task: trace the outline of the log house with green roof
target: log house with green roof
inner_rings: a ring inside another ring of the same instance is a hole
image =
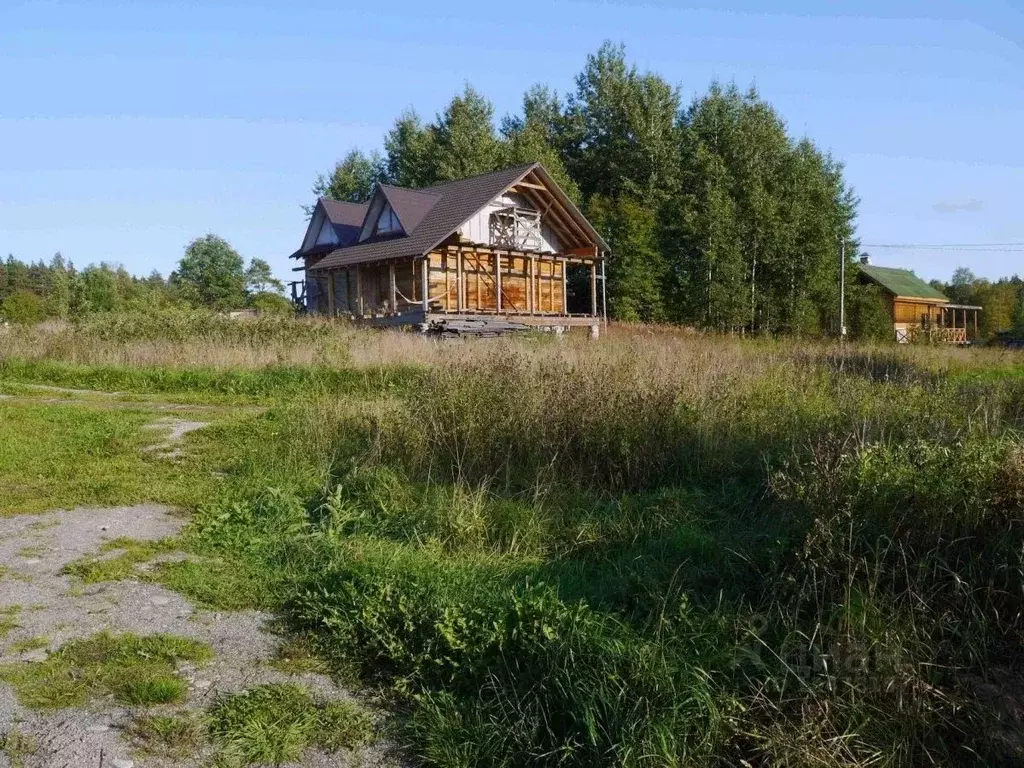
[[[873,284],[879,287],[885,300],[887,309],[892,320],[895,340],[900,343],[906,343],[925,338],[944,343],[965,344],[978,338],[978,313],[982,310],[981,306],[953,304],[943,293],[908,270],[871,265],[863,261],[859,266],[859,277],[862,283]]]

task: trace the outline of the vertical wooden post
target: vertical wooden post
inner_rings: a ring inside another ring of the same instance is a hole
[[[591,262],[590,269],[591,301],[591,315],[597,318],[598,314],[597,281],[597,271],[596,262]]]
[[[332,271],[328,271],[328,313],[331,318],[334,318],[336,313],[335,296],[335,273]]]
[[[427,254],[422,260],[421,279],[422,302],[422,306],[424,313],[429,313],[429,276],[431,255]]]
[[[974,340],[978,340],[978,310],[974,309],[973,320]]]
[[[528,311],[531,315],[536,313],[535,289],[535,257],[531,255],[529,258],[529,271],[527,293]]]
[[[548,264],[547,268],[548,304],[548,312],[555,314],[555,300],[554,296],[555,286],[555,272],[557,261],[551,260]],[[543,286],[544,282],[542,279],[541,286],[541,297],[543,306]]]
[[[494,256],[494,261],[495,277],[494,281],[496,301],[496,310],[499,315],[502,311],[502,291],[501,268],[501,255],[497,253]]]
[[[549,265],[549,272],[548,289],[549,299],[548,304],[549,312],[556,313],[556,301],[555,296],[558,261],[551,261]],[[560,284],[559,286],[559,292],[561,292]]]
[[[364,316],[364,305],[361,268],[359,264],[355,264],[356,286],[356,292],[357,302],[356,307],[359,315]]]
[[[460,314],[465,308],[465,293],[464,282],[463,259],[463,254],[460,249],[456,254],[457,310]]]
[[[564,257],[561,261],[561,281],[562,303],[562,315],[569,315],[568,306],[567,275],[568,271],[568,262]],[[552,309],[554,309],[554,301],[552,298]]]
[[[396,281],[395,266],[394,262],[390,262],[389,268],[390,310],[392,314],[397,314],[397,294]]]
[[[447,253],[442,255],[442,267],[444,271],[444,310],[446,313],[450,311],[450,303],[449,299],[450,295],[449,268],[449,257]]]

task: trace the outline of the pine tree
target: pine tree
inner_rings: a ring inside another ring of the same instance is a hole
[[[654,73],[640,73],[626,62],[624,47],[605,42],[595,54],[589,56],[584,70],[577,76],[575,92],[570,95],[566,111],[559,127],[559,142],[569,171],[580,187],[585,201],[597,194],[613,199],[623,194],[659,202],[671,191],[677,148],[676,121],[680,105],[679,92]]]
[[[50,317],[64,319],[69,316],[71,305],[71,272],[61,253],[57,252],[50,263],[49,268],[51,278],[49,292],[45,299],[46,314]]]

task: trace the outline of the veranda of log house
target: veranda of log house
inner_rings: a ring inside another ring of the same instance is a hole
[[[984,307],[973,305],[945,304],[938,306],[936,311],[922,314],[920,325],[907,335],[911,339],[921,335],[937,343],[962,344],[979,340],[978,317]]]

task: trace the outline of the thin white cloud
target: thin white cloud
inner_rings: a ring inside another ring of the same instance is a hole
[[[983,210],[984,206],[983,201],[974,198],[970,198],[962,201],[940,201],[932,206],[936,212],[941,213],[974,212]]]

